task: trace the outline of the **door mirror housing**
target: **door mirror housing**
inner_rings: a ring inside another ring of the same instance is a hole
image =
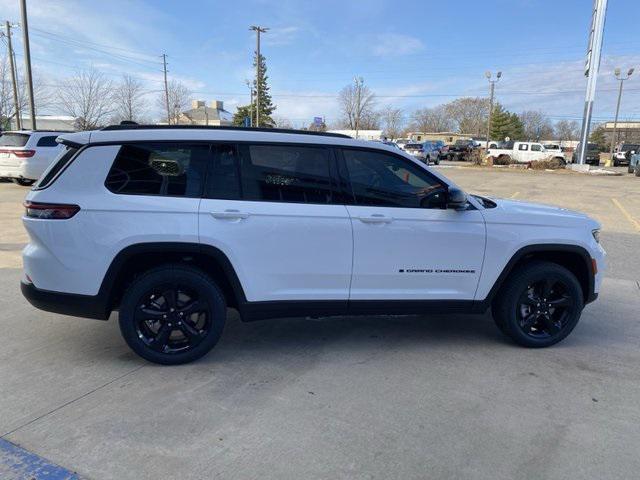
[[[447,208],[459,210],[465,209],[468,203],[468,199],[467,194],[463,191],[455,187],[449,187],[447,194]]]

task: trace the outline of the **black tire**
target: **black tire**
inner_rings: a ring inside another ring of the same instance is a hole
[[[21,178],[12,178],[13,183],[14,183],[21,186],[32,186],[35,182],[36,180],[27,179]]]
[[[583,307],[583,292],[577,279],[570,271],[559,265],[549,262],[536,261],[525,265],[511,274],[504,284],[493,306],[493,317],[500,330],[521,346],[537,348],[550,346],[564,339],[575,327],[579,320]]]
[[[183,364],[196,360],[210,351],[217,343],[222,333],[226,317],[226,301],[220,289],[212,279],[199,269],[184,265],[167,265],[150,270],[134,280],[124,293],[119,311],[119,323],[121,332],[126,342],[133,351],[143,358],[151,362],[167,365]]]
[[[632,173],[630,174],[634,173],[634,167],[631,165],[629,165],[628,168],[628,173]]]
[[[618,167],[619,165],[619,164],[618,160],[614,159],[613,162],[613,167]]]
[[[636,177],[640,177],[640,163],[635,166],[635,175]]]

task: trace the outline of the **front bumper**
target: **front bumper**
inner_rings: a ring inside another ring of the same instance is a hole
[[[104,320],[108,319],[110,312],[108,308],[106,299],[99,295],[94,296],[74,294],[44,290],[36,288],[34,284],[21,281],[21,292],[31,305],[41,310],[61,314],[73,316]]]

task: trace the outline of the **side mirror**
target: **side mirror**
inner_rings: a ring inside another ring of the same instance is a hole
[[[467,196],[465,192],[455,187],[450,187],[447,193],[447,208],[459,210],[463,209],[467,206],[468,202]]]

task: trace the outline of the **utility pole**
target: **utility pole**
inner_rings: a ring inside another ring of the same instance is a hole
[[[356,77],[354,77],[354,80],[356,88],[356,94],[357,98],[356,103],[356,115],[354,119],[355,121],[355,125],[356,139],[358,139],[359,133],[360,120],[361,112],[361,96],[363,84],[363,79]]]
[[[36,130],[35,104],[33,90],[33,85],[31,67],[30,46],[29,41],[28,26],[27,13],[26,0],[20,0],[23,37],[23,44],[25,60],[25,70],[31,119],[31,126],[32,130]]]
[[[167,114],[167,124],[170,125],[171,123],[171,116],[169,104],[168,82],[167,81],[167,64],[166,59],[167,55],[163,53],[161,56],[163,60],[164,83],[165,97],[166,108]]]
[[[620,106],[623,88],[623,84],[625,80],[629,79],[634,72],[634,68],[630,68],[626,74],[626,76],[622,76],[620,68],[615,68],[614,72],[615,76],[619,81],[619,89],[615,116],[610,148],[610,158],[613,162],[613,157],[614,147],[617,142],[617,125]]]
[[[260,121],[259,117],[260,113],[260,90],[261,72],[260,65],[261,61],[260,46],[260,33],[266,33],[269,29],[264,27],[256,26],[255,25],[250,27],[250,29],[256,32],[256,74],[256,127],[260,127]]]
[[[251,80],[245,80],[245,82],[250,91],[250,107],[249,105],[250,110],[249,111],[250,113],[249,120],[250,118],[249,127],[253,127],[253,86],[250,81]]]
[[[13,54],[11,31],[12,26],[9,21],[6,21],[6,32],[8,48],[8,53],[10,65],[12,81],[14,106],[15,111],[16,125],[17,130],[21,130],[22,128],[21,114],[19,102],[19,96],[14,53]]]
[[[607,5],[607,0],[593,0],[592,20],[590,30],[590,35],[584,74],[587,76],[587,85],[585,97],[585,104],[581,130],[580,147],[578,154],[578,164],[584,164],[586,155],[596,87],[597,77],[600,65],[603,33],[604,29]]]
[[[489,150],[490,133],[492,118],[492,114],[494,102],[495,85],[500,79],[502,75],[501,71],[497,72],[495,81],[492,78],[492,74],[489,70],[484,74],[490,84],[490,106],[488,114],[487,132],[487,136],[485,148],[485,152]]]

